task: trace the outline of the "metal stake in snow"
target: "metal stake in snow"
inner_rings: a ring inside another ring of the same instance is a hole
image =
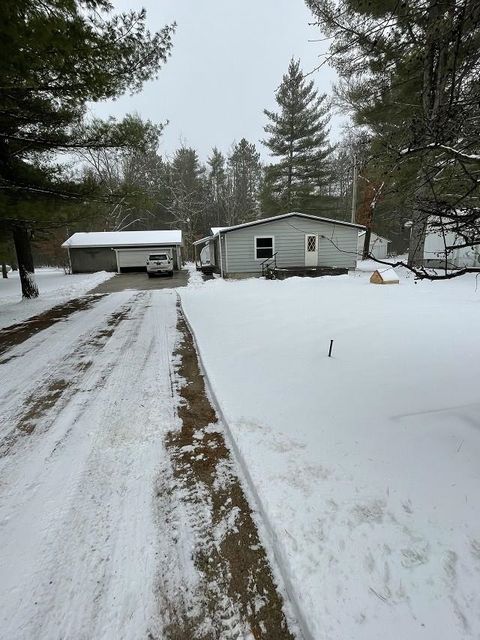
[[[329,350],[328,357],[332,357],[333,344],[334,340],[332,340],[334,339],[330,340],[330,345]]]

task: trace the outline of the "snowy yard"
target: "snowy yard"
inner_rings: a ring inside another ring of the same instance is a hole
[[[82,274],[66,275],[62,269],[50,268],[41,268],[36,270],[35,277],[40,293],[40,298],[31,300],[22,300],[21,289],[18,272],[10,272],[7,279],[0,278],[0,328],[23,321],[32,316],[43,312],[52,307],[83,294],[116,274],[103,271],[91,274]]]
[[[302,615],[307,634],[316,639],[382,640],[386,637],[450,640],[480,636],[480,501],[480,341],[480,294],[474,277],[440,283],[417,283],[403,274],[399,285],[377,286],[370,284],[368,270],[347,276],[317,279],[213,281],[181,291],[182,303],[196,336],[209,379],[266,516],[276,553]],[[334,340],[333,358],[327,357],[330,338]]]
[[[128,290],[101,296],[88,296],[88,304],[76,306],[59,321],[35,324],[38,319],[16,328],[0,333],[0,562],[0,640],[121,640],[217,638],[234,640],[258,637],[292,640],[296,626],[287,603],[285,608],[238,476],[236,466],[225,443],[223,426],[207,398],[192,339],[178,313],[175,289],[139,291]],[[191,288],[201,286],[198,274],[192,273]]]

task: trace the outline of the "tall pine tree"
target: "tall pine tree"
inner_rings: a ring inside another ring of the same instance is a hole
[[[300,61],[292,59],[288,69],[276,94],[276,98],[279,108],[279,112],[264,111],[269,120],[264,130],[270,136],[263,142],[278,161],[267,168],[266,183],[270,192],[267,196],[264,192],[264,203],[268,202],[278,210],[285,211],[299,210],[312,211],[318,204],[319,197],[325,190],[329,174],[329,157],[332,151],[328,139],[329,108],[326,94],[319,95],[315,89],[313,81],[307,81],[300,67]]]
[[[260,156],[254,144],[244,138],[238,143],[234,144],[231,154],[228,159],[229,193],[228,224],[236,224],[246,222],[257,218],[259,214],[259,193],[261,173]]]
[[[171,225],[183,230],[187,255],[192,258],[192,244],[196,236],[204,230],[204,220],[207,208],[207,188],[205,174],[205,168],[200,162],[196,151],[192,148],[182,147],[176,151],[169,170],[168,188],[169,194],[169,201],[168,208],[171,218]]]
[[[227,205],[227,184],[226,163],[225,156],[217,148],[213,148],[212,153],[207,162],[208,168],[208,175],[207,179],[209,204],[208,209],[208,218],[206,232],[208,232],[208,227],[213,226],[220,226],[225,224]]]
[[[0,59],[0,231],[14,237],[23,295],[30,298],[38,295],[33,276],[33,262],[30,245],[31,234],[44,226],[46,220],[56,222],[60,204],[69,201],[81,202],[86,198],[80,185],[70,184],[68,169],[59,162],[55,165],[56,152],[66,152],[81,148],[125,146],[138,129],[135,122],[127,121],[121,128],[110,121],[85,128],[84,121],[88,103],[115,98],[128,91],[138,91],[146,80],[154,78],[171,51],[173,26],[168,26],[153,34],[148,31],[145,10],[116,12],[109,0],[3,0],[0,4],[0,39],[3,47]]]

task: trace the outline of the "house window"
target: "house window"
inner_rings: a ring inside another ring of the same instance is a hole
[[[255,260],[264,260],[272,257],[274,253],[274,236],[262,236],[260,237],[255,237]]]
[[[317,238],[315,235],[311,235],[307,237],[307,251],[310,252],[314,252],[317,250],[316,245]]]

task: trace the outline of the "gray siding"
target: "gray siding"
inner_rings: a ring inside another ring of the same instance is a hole
[[[103,270],[113,272],[117,271],[116,253],[113,248],[103,247],[91,247],[87,248],[70,248],[70,257],[72,269],[72,273],[91,273]],[[163,245],[155,247],[130,247],[133,249],[138,249],[138,251],[144,251],[146,261],[148,253],[160,252],[166,249],[170,251],[174,260],[174,269],[181,269],[181,249],[176,245]],[[143,259],[138,268],[144,268]],[[128,249],[128,247],[118,247],[121,249]]]
[[[291,267],[305,265],[305,234],[319,234],[318,251],[318,266],[342,267],[351,269],[356,268],[358,232],[357,228],[297,217],[289,218],[236,230],[224,234],[226,239],[226,255],[224,267],[227,274],[232,273],[259,273],[262,260],[255,260],[255,247],[254,242],[255,236],[274,235],[275,248],[278,266]]]
[[[117,272],[116,254],[111,248],[71,248],[69,250],[72,269],[72,273],[92,273],[103,270]]]

